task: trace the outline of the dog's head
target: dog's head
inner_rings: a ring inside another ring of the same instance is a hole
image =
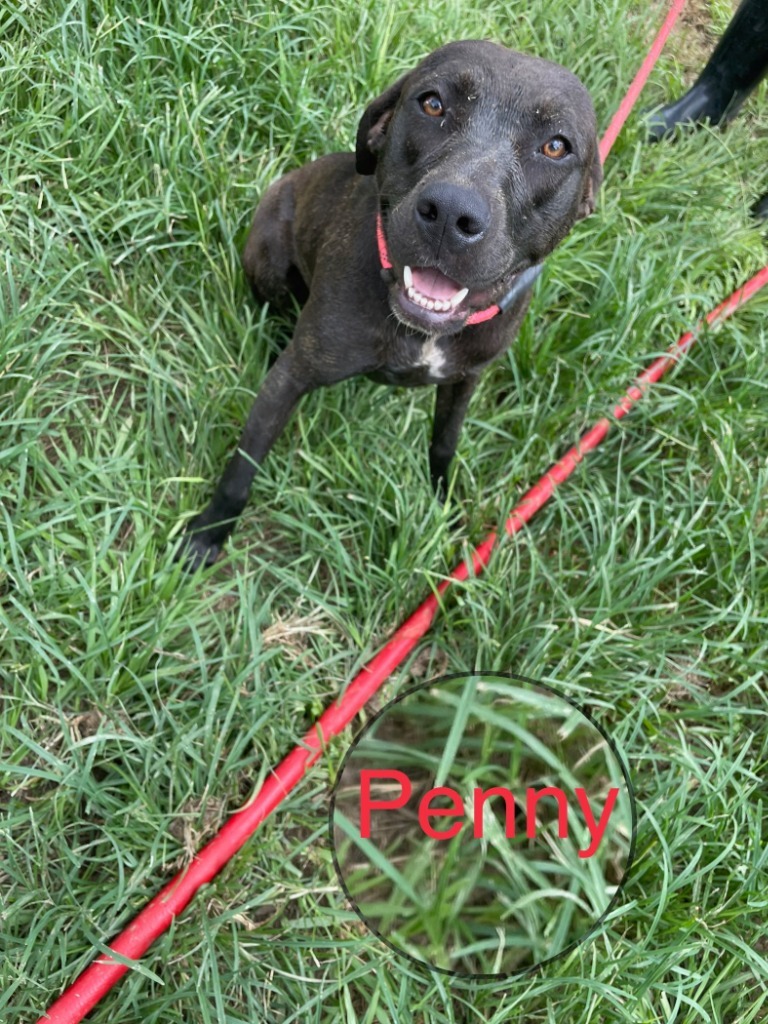
[[[460,330],[472,312],[495,303],[508,292],[518,274],[544,259],[568,233],[576,221],[592,213],[601,177],[594,110],[587,91],[573,74],[556,64],[509,50],[493,42],[473,40],[451,43],[433,52],[368,106],[358,127],[356,151],[357,172],[376,176],[385,235],[394,275],[389,298],[394,313],[406,324],[423,332],[447,334]]]

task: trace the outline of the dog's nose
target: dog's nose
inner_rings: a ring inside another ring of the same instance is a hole
[[[417,200],[415,211],[417,223],[424,236],[436,246],[445,244],[452,248],[461,249],[476,243],[482,239],[489,228],[491,216],[489,206],[482,196],[475,191],[448,183],[434,183],[423,190]]]

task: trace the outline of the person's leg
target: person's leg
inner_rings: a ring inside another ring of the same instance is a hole
[[[768,0],[743,0],[703,70],[694,84],[680,99],[663,107],[654,113],[649,122],[650,141],[658,141],[673,132],[676,125],[710,123],[714,125],[722,125],[734,117],[746,99],[768,71]]]

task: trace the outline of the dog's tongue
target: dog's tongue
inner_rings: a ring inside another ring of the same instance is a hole
[[[461,286],[443,274],[435,268],[412,268],[413,285],[419,293],[429,299],[436,301],[451,300],[461,290]]]

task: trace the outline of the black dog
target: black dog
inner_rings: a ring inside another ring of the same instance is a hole
[[[382,383],[410,386],[437,384],[435,416],[429,455],[432,479],[439,492],[444,483],[465,413],[481,371],[512,343],[529,303],[530,272],[562,241],[577,220],[591,213],[602,176],[597,149],[595,117],[589,95],[576,77],[556,64],[513,52],[488,41],[461,41],[439,48],[369,105],[358,127],[356,153],[330,154],[284,176],[269,188],[258,208],[243,254],[244,271],[258,300],[281,306],[295,298],[304,304],[291,342],[272,366],[251,409],[239,446],[224,472],[208,507],[189,524],[182,553],[191,567],[212,563],[246,504],[253,475],[283,429],[302,394],[362,373]]]

